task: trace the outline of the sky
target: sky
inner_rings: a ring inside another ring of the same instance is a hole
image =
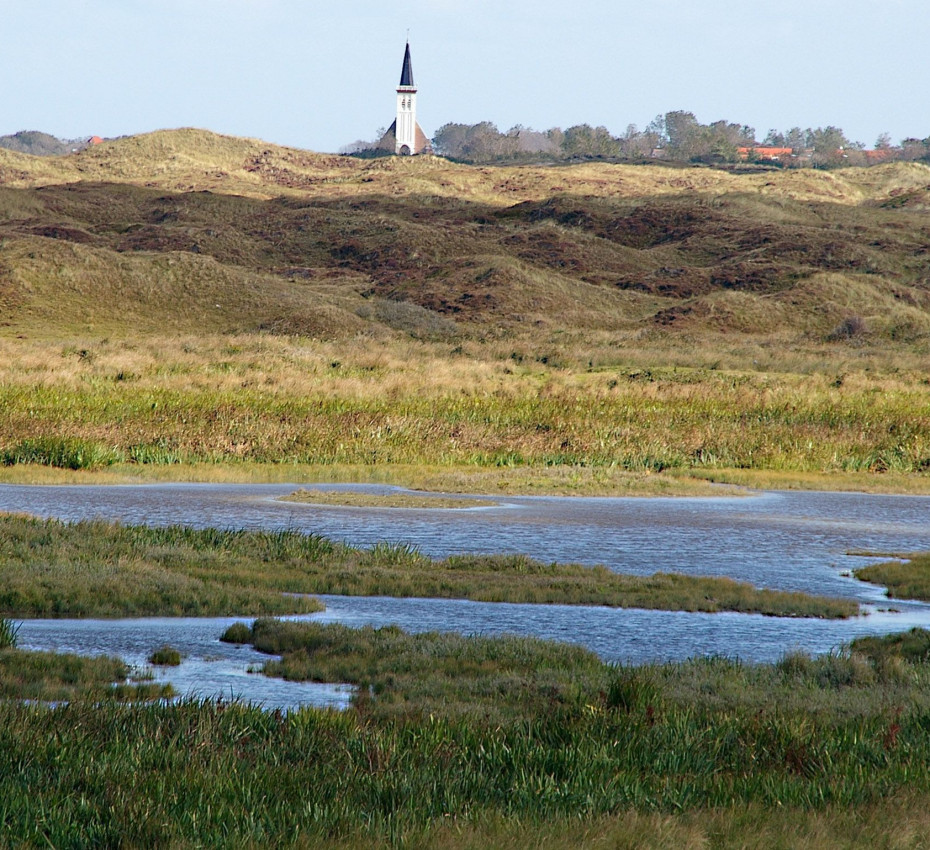
[[[318,151],[336,151],[357,139],[370,140],[393,120],[405,41],[409,31],[421,126],[429,136],[445,123],[494,122],[502,132],[518,124],[540,130],[586,123],[620,134],[632,123],[643,129],[658,113],[691,110],[703,124],[721,119],[754,127],[760,142],[770,128],[837,126],[870,148],[881,132],[893,139],[930,136],[930,10],[927,0],[553,0],[139,0],[0,0],[3,24],[0,34],[0,134],[37,129],[62,138],[112,137],[186,125]]]

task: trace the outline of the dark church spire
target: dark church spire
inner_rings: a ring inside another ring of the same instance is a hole
[[[407,42],[405,52],[400,82],[399,86],[414,88],[415,86],[413,77],[412,64],[409,42]]]

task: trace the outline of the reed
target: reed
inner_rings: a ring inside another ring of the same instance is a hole
[[[16,647],[18,640],[19,625],[9,618],[0,617],[0,650],[12,648]]]

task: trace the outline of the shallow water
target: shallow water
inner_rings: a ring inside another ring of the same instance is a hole
[[[480,603],[443,600],[325,597],[327,611],[312,618],[355,625],[396,623],[409,630],[451,629],[469,633],[515,632],[583,644],[610,660],[631,662],[680,659],[703,654],[738,656],[748,661],[772,661],[794,647],[821,654],[859,634],[897,631],[920,625],[930,628],[930,605],[895,601],[896,614],[875,609],[888,606],[881,589],[857,581],[844,574],[870,559],[845,554],[852,550],[903,552],[930,549],[930,498],[832,493],[766,493],[744,498],[676,499],[508,498],[489,501],[488,508],[444,509],[347,508],[278,502],[297,485],[169,485],[116,487],[40,487],[0,486],[0,509],[73,520],[98,517],[134,523],[309,530],[362,547],[383,540],[411,543],[433,557],[460,552],[521,552],[546,561],[601,563],[619,571],[642,574],[664,571],[728,576],[761,586],[854,598],[874,611],[868,616],[840,622],[774,619],[759,616]],[[271,705],[292,706],[305,700],[340,705],[347,699],[345,689],[314,694],[316,686],[274,682],[244,672],[261,657],[251,650],[226,647],[216,640],[230,620],[30,621],[20,632],[22,646],[113,653],[139,664],[155,647],[168,642],[189,654],[181,668],[164,673],[182,693],[234,696]],[[394,489],[372,486],[352,488],[382,493]]]

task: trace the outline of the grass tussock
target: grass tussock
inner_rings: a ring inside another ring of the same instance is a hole
[[[5,838],[19,844],[248,845],[256,839],[273,846],[474,847],[500,846],[581,847],[600,840],[619,847],[771,847],[786,846],[919,848],[924,844],[930,786],[930,680],[926,661],[902,658],[896,666],[849,649],[821,659],[794,654],[776,665],[744,665],[722,658],[636,668],[612,668],[583,650],[536,641],[403,634],[398,631],[266,624],[253,630],[274,651],[306,656],[315,673],[364,683],[352,708],[344,713],[307,709],[284,715],[234,703],[186,702],[142,708],[103,702],[49,708],[0,701],[0,757],[10,769],[0,772]]]
[[[182,656],[179,650],[169,645],[165,645],[158,648],[151,653],[148,659],[149,663],[154,666],[178,666],[181,664]]]
[[[318,535],[297,533],[123,526],[99,522],[66,523],[15,516],[0,516],[0,563],[6,580],[0,591],[0,615],[103,617],[158,615],[213,615],[304,613],[320,609],[320,603],[309,594],[475,599],[479,601],[613,606],[713,612],[736,611],[776,616],[842,618],[858,614],[856,602],[757,588],[725,578],[704,578],[665,573],[642,577],[619,574],[602,567],[539,562],[522,556],[455,556],[436,562],[407,544],[382,542],[365,551],[334,543]]]

